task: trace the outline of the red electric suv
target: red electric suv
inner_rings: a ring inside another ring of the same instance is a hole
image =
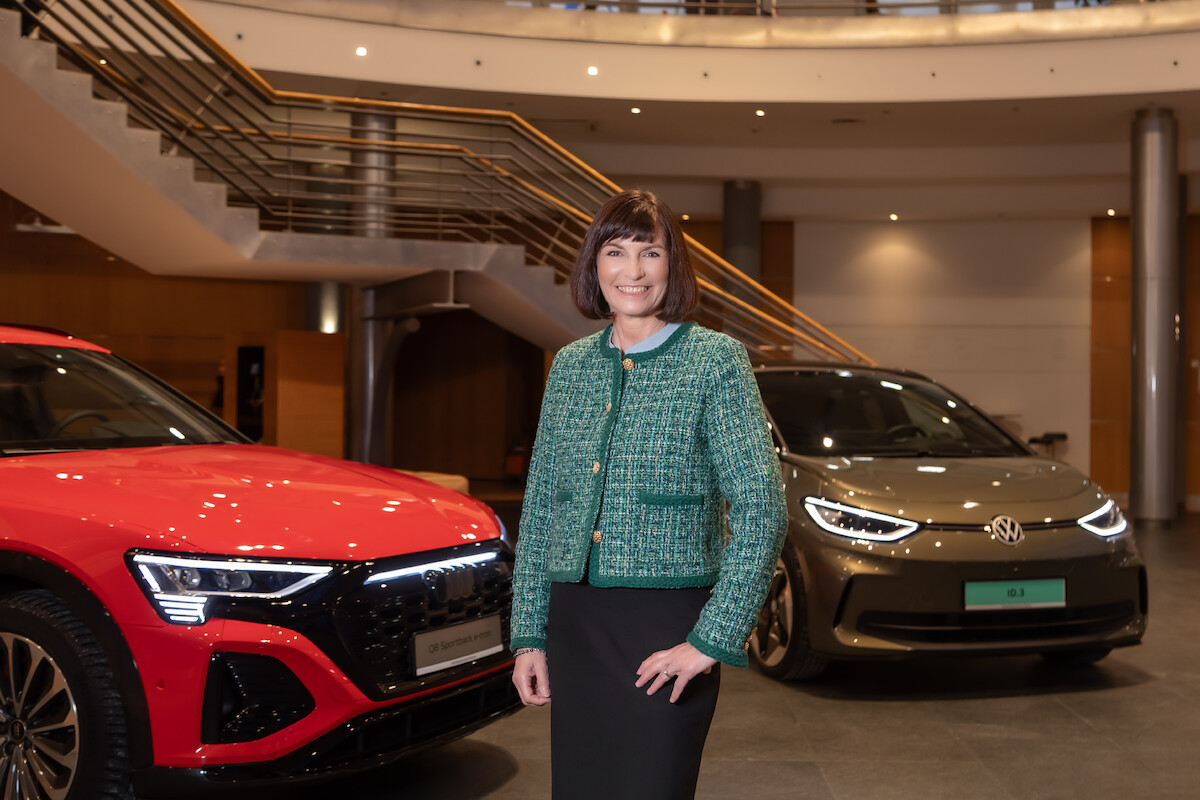
[[[229,785],[324,777],[383,764],[409,752],[463,735],[519,707],[509,676],[508,629],[513,555],[503,526],[491,509],[469,497],[393,470],[256,445],[160,381],[96,345],[50,330],[0,325],[0,797],[76,799],[171,794],[198,784]]]

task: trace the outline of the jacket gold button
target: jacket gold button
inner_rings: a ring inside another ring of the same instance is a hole
[[[600,463],[595,461],[592,467],[592,472],[594,473],[598,473],[600,468]]]
[[[605,411],[606,413],[610,411],[612,406],[611,402],[608,402],[605,407]]]
[[[601,531],[594,531],[592,535],[592,543],[600,543],[603,537]]]
[[[629,358],[625,358],[622,363],[623,368],[628,371],[634,369],[634,362]]]

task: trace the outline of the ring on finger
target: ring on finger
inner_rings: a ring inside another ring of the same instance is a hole
[[[670,679],[672,676],[671,672],[667,670],[663,670],[661,674],[664,678]]]

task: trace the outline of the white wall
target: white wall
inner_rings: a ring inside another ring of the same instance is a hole
[[[1057,456],[1088,472],[1090,453],[1090,341],[1091,285],[1090,220],[853,223],[796,221],[795,231],[795,305],[880,363],[921,371],[959,392],[988,413],[1003,416],[1025,439],[1049,431],[1065,431],[1069,438],[1057,451]]]

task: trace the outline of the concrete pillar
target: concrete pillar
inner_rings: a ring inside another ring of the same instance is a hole
[[[347,290],[347,386],[346,403],[347,415],[346,426],[347,458],[366,463],[374,463],[372,450],[375,407],[374,391],[378,377],[378,354],[382,349],[384,334],[381,323],[374,318],[375,289],[353,286]]]
[[[1155,108],[1138,111],[1132,129],[1132,407],[1130,496],[1132,516],[1138,520],[1169,521],[1178,517],[1181,501],[1177,471],[1183,430],[1179,422],[1179,383],[1182,379],[1180,332],[1181,324],[1181,272],[1179,237],[1178,127],[1171,110]]]
[[[386,452],[389,416],[387,409],[379,400],[379,385],[390,388],[394,365],[381,362],[390,323],[375,319],[375,291],[368,287],[354,287],[349,290],[348,315],[347,437],[349,458],[368,463],[382,463]],[[370,238],[384,238],[388,236],[387,217],[392,190],[388,183],[394,181],[394,155],[386,148],[360,148],[351,151],[352,173],[355,181],[354,234]],[[375,141],[388,141],[394,139],[394,119],[386,115],[355,112],[351,118],[354,138]]]
[[[388,201],[393,192],[389,183],[394,180],[395,155],[385,146],[378,149],[360,146],[350,152],[357,199],[355,206],[355,234],[372,238],[383,238],[387,236],[386,218],[390,207]],[[352,134],[353,138],[381,142],[394,140],[394,119],[384,114],[355,113],[351,115]]]
[[[724,181],[723,191],[723,258],[756,281],[760,278],[761,267],[761,225],[762,189],[759,181],[745,180]]]

